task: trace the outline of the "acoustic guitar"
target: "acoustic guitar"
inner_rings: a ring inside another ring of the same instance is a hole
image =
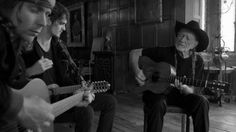
[[[81,85],[76,85],[76,89],[75,86],[68,86],[69,89],[72,90],[72,88],[80,91],[76,94],[61,100],[52,104],[53,108],[52,112],[55,117],[56,117],[73,107],[81,102],[83,98],[84,91],[88,89],[81,87]],[[33,79],[22,89],[18,90],[12,89],[17,92],[18,92],[24,96],[30,96],[34,95],[40,97],[48,102],[50,102],[50,96],[49,91],[46,84],[40,79]],[[99,81],[101,82],[94,82],[94,87],[92,91],[90,92],[97,93],[105,92],[110,89],[110,85],[108,82],[104,81]],[[42,127],[42,132],[53,132],[53,124],[50,128],[46,128]],[[63,86],[62,90],[67,88]],[[30,130],[28,131],[30,132]]]
[[[142,91],[149,90],[155,93],[159,94],[168,92],[170,83],[174,83],[175,79],[177,79],[184,84],[197,87],[206,88],[213,91],[218,91],[222,93],[225,92],[229,91],[229,86],[231,85],[227,82],[213,81],[202,80],[198,80],[190,78],[180,77],[171,75],[171,65],[165,62],[155,62],[151,59],[150,58],[145,56],[140,56],[139,59],[138,63],[139,67],[143,70],[143,72],[146,77],[145,85],[142,87]]]

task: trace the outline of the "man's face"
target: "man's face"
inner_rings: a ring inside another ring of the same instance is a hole
[[[54,22],[53,23],[51,26],[51,31],[53,36],[60,37],[61,33],[66,30],[66,25],[67,21],[66,17],[61,18],[63,19],[57,20]]]
[[[35,37],[39,34],[44,26],[46,26],[47,22],[48,16],[51,12],[51,9],[49,8],[43,7],[36,4],[25,2],[20,6],[22,7],[19,7],[19,4],[15,7],[12,14],[11,19],[16,28],[16,32],[25,40],[29,42],[32,42]],[[49,0],[53,5],[54,7],[55,3],[55,0]]]
[[[185,29],[181,29],[178,33],[175,41],[175,46],[177,50],[182,52],[187,51],[188,51],[195,48],[198,44],[198,40],[197,42],[196,37],[194,33],[189,30]]]

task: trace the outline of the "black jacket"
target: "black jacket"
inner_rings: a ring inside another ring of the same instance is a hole
[[[19,36],[14,33],[14,28],[12,24],[6,19],[0,16],[0,130],[1,132],[2,128],[7,126],[11,120],[15,120],[20,109],[21,109],[23,102],[23,97],[17,93],[13,92],[9,86],[11,85],[11,80],[10,78],[14,69],[17,67],[17,62],[16,53],[17,53],[20,46],[19,40],[20,40]]]

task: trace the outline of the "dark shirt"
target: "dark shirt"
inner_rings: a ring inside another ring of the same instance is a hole
[[[54,81],[54,82],[60,86],[64,86],[77,84],[81,83],[80,75],[80,71],[72,59],[66,47],[63,42],[55,37],[52,37],[50,50],[51,54],[50,57],[53,62],[53,68],[54,68],[49,74],[53,76],[49,78]],[[37,41],[34,41],[34,46],[32,51],[29,51],[22,54],[22,56],[25,61],[26,68],[31,66],[40,59],[43,53],[42,54],[42,49],[40,49],[40,47]],[[37,77],[47,82],[48,81],[48,77],[45,77],[45,75],[49,73],[45,72],[41,74],[36,76],[33,76],[33,78]],[[54,75],[51,74],[55,73],[54,74]],[[49,84],[49,83],[50,82],[46,83]]]
[[[40,78],[42,78],[48,86],[50,84],[56,83],[55,71],[54,66],[53,67],[47,70],[42,74]],[[40,53],[37,58],[36,60],[42,57],[43,56],[45,58],[49,58],[47,59],[53,60],[53,54],[51,49],[50,47],[49,51],[45,52],[41,47],[37,41],[36,39],[34,40],[35,50],[36,50],[38,51],[34,53]],[[34,76],[33,78],[35,78]]]
[[[177,54],[176,56],[177,60],[177,75],[179,76],[183,76],[181,77],[185,76],[189,78],[192,78],[193,77],[192,64],[192,57],[186,58],[185,59],[179,56],[181,55]],[[198,79],[202,80],[203,74],[202,74],[204,69],[204,65],[203,60],[200,55],[195,56],[197,57],[195,65],[195,79]]]
[[[1,131],[3,127],[7,125],[10,120],[15,120],[20,109],[21,109],[23,102],[23,97],[20,95],[14,92],[10,89],[9,85],[11,85],[10,80],[12,73],[17,66],[17,60],[16,55],[20,46],[20,40],[19,36],[14,33],[14,27],[12,23],[11,23],[6,19],[1,16],[0,17],[0,129]]]

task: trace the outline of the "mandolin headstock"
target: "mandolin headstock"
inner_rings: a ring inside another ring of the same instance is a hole
[[[111,85],[110,84],[110,83],[104,80],[102,81],[97,81],[93,82],[94,87],[93,90],[94,93],[98,93],[105,92],[109,90]]]

